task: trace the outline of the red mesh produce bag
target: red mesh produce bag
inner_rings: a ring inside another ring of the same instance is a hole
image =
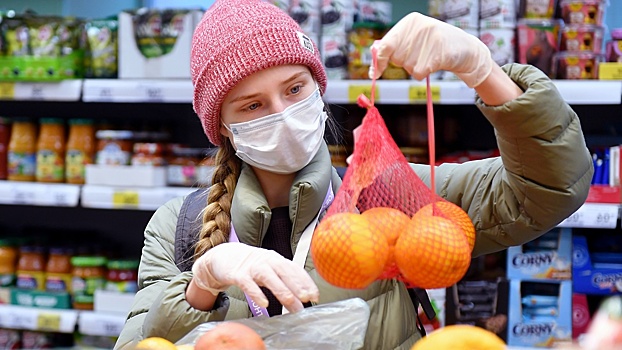
[[[344,288],[363,288],[376,279],[398,278],[411,287],[440,288],[452,285],[462,277],[468,268],[475,232],[468,216],[462,209],[436,195],[418,176],[411,167],[390,134],[377,108],[373,105],[375,85],[373,80],[371,101],[362,94],[358,104],[368,109],[355,142],[354,152],[340,188],[324,219],[316,229],[312,243],[311,251],[318,271],[329,283]],[[428,78],[428,137],[430,145],[430,164],[434,164],[434,135],[432,105]],[[434,189],[434,167],[430,166],[432,187]]]

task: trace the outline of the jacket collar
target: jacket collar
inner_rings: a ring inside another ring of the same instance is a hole
[[[327,146],[323,143],[318,152],[309,164],[297,174],[290,190],[289,199],[289,215],[293,224],[292,249],[294,249],[302,232],[318,213],[325,198],[331,179],[333,180],[333,188],[337,188],[341,182],[331,166],[331,161]],[[268,227],[271,217],[271,212],[258,180],[250,166],[244,163],[238,181],[231,206],[231,217],[235,230],[240,242],[255,246],[260,246]]]

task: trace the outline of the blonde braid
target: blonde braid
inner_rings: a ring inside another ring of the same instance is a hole
[[[196,259],[213,247],[219,244],[227,242],[229,238],[231,220],[230,213],[233,195],[241,169],[241,162],[235,155],[235,150],[227,138],[216,154],[215,164],[216,164],[212,180],[212,185],[207,198],[207,205],[204,211],[202,227],[195,248],[194,258]]]

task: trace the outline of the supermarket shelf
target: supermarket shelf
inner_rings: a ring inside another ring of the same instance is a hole
[[[103,313],[91,311],[80,311],[78,321],[78,330],[80,334],[95,336],[101,336],[118,337],[125,323],[127,316],[126,314],[107,313]]]
[[[6,328],[23,330],[48,331],[62,333],[74,333],[78,318],[79,312],[75,310],[65,310],[55,309],[33,308],[10,305],[4,305],[0,304],[0,328]]]
[[[555,80],[555,84],[563,98],[570,104],[607,104],[616,105],[622,103],[622,81],[571,81]],[[377,81],[376,99],[379,104],[421,104],[426,102],[426,93],[425,82],[411,80],[404,81]],[[474,103],[475,92],[460,81],[431,81],[431,87],[434,102],[440,104],[451,104],[456,105]],[[326,102],[339,104],[348,103],[356,103],[356,99],[360,93],[371,91],[371,82],[363,80],[344,80],[342,81],[329,81],[327,90],[324,96]]]
[[[0,82],[0,100],[6,100],[29,101],[37,100],[50,101],[79,101],[82,93],[83,80],[65,80],[57,82]]]
[[[89,185],[83,185],[81,191],[81,203],[83,207],[109,209],[155,210],[169,200],[177,197],[186,195],[196,190],[196,188],[176,187],[138,188],[112,187]]]
[[[51,206],[74,207],[78,205],[80,194],[80,186],[68,184],[50,184],[30,182],[4,181],[0,181],[0,204],[38,205],[45,206]]]
[[[82,101],[90,102],[161,103],[192,103],[193,89],[190,80],[143,79],[139,80],[105,79],[99,80],[93,79],[84,81]],[[555,84],[566,101],[571,104],[605,104],[616,105],[622,103],[622,81],[600,81],[596,80],[584,81],[556,80]],[[379,104],[422,104],[426,102],[426,93],[425,82],[410,80],[381,81],[377,81],[376,99]],[[453,105],[472,104],[475,96],[474,90],[469,88],[461,81],[432,81],[431,86],[434,102],[438,104],[448,104]],[[356,98],[362,93],[371,91],[371,80],[330,80],[324,98],[327,103],[346,104],[356,103]]]
[[[137,103],[191,103],[193,96],[193,87],[190,80],[182,79],[177,80],[155,79],[122,80],[120,79],[104,79],[98,80],[84,80],[83,102],[114,102]]]

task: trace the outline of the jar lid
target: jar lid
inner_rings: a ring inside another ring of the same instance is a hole
[[[14,245],[14,241],[8,238],[0,238],[0,247],[13,247]]]
[[[40,124],[63,124],[63,120],[59,118],[41,118],[40,120]]]
[[[381,30],[385,28],[385,25],[382,24],[377,22],[368,22],[362,21],[364,22],[355,22],[352,24],[352,28],[355,29],[368,29]]]
[[[93,125],[93,121],[92,119],[82,118],[79,118],[75,119],[70,119],[69,122],[70,125]]]
[[[135,270],[137,269],[139,265],[139,261],[137,260],[111,260],[107,262],[107,267],[108,269],[117,270]]]
[[[74,302],[80,304],[89,304],[94,303],[94,296],[90,295],[74,295],[73,298],[74,298]]]
[[[84,267],[94,267],[105,266],[107,261],[108,260],[104,257],[98,256],[79,256],[75,257],[71,257],[71,263],[73,266]]]
[[[100,139],[127,140],[131,139],[134,137],[134,133],[132,131],[126,130],[100,130],[96,132],[96,138]]]
[[[615,40],[622,40],[622,28],[616,28],[611,31],[611,37]]]

